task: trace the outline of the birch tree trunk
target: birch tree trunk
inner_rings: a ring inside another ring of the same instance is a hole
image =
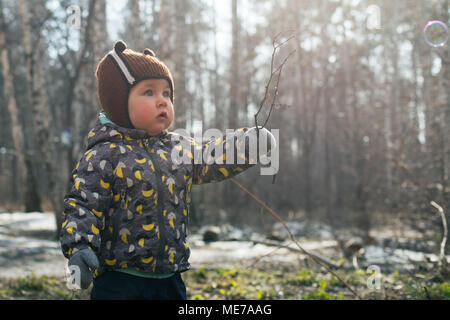
[[[101,59],[105,55],[109,48],[107,48],[107,25],[106,21],[107,17],[106,12],[106,0],[97,0],[94,7],[95,14],[93,18],[92,25],[93,30],[92,35],[92,39],[94,58],[94,68],[93,72],[95,72],[97,64]],[[140,30],[136,30],[137,36],[139,36],[138,41],[141,46],[142,40],[142,33]],[[139,13],[139,6],[133,10],[137,10]],[[94,74],[90,74],[89,76],[95,78]],[[139,2],[135,0],[131,3]],[[135,19],[139,18],[138,14]]]
[[[442,130],[443,148],[442,179],[443,188],[442,189],[442,197],[445,199],[444,204],[447,208],[447,217],[450,206],[450,124],[450,52],[450,48],[447,41],[445,48],[441,53],[442,69],[441,67],[440,77],[442,80],[442,105],[443,115],[441,124]],[[442,16],[441,20],[447,23],[450,22],[449,3],[448,1],[443,1],[441,10]]]
[[[212,86],[213,98],[212,96],[213,102],[212,100],[215,110],[215,122],[214,120],[215,127],[222,130],[226,128],[223,127],[224,111],[223,104],[221,103],[219,86],[220,88],[219,76],[218,72],[219,68],[219,56],[217,42],[217,17],[216,13],[217,9],[216,6],[216,2],[213,2],[212,6],[213,14],[212,12],[213,18],[213,23],[212,21],[213,29],[213,34],[214,38],[213,42],[214,52],[214,69],[210,74],[212,78],[211,80]]]
[[[139,0],[128,0],[128,17],[126,20],[126,26],[124,32],[124,38],[126,43],[128,47],[138,52],[142,52],[145,47],[143,35],[144,25],[140,12],[141,12],[141,8]],[[106,1],[100,1],[104,3]]]
[[[187,5],[186,0],[176,0],[175,3],[176,20],[174,62],[175,66],[174,71],[174,78],[176,82],[175,88],[176,100],[176,107],[175,128],[186,128],[187,124],[187,119],[186,106],[187,102],[186,81],[186,74],[187,48],[186,44],[187,38],[187,31],[186,18]],[[192,116],[193,112],[191,112],[191,118]]]
[[[161,1],[160,8],[159,18],[160,26],[160,43],[159,41],[160,49],[160,54],[159,58],[163,61],[168,60],[169,56],[169,43],[170,31],[169,24],[170,26],[169,15],[169,9],[168,0],[163,0],[165,1]]]
[[[10,65],[7,47],[6,44],[6,35],[7,30],[4,19],[2,1],[0,0],[0,54],[3,80],[5,88],[5,92],[7,103],[7,107],[11,122],[11,126],[13,143],[17,160],[17,164],[19,171],[19,177],[20,185],[25,184],[29,173],[25,161],[25,152],[24,147],[23,130],[18,117],[19,112],[17,106],[13,81],[11,71],[9,67]]]
[[[229,77],[230,81],[230,106],[228,112],[228,128],[237,128],[239,121],[239,103],[238,99],[239,95],[239,69],[240,65],[239,52],[239,28],[238,7],[237,0],[232,0],[232,46],[231,50],[230,73]]]
[[[26,76],[28,91],[29,101],[31,105],[34,134],[38,147],[35,151],[41,161],[44,173],[46,184],[45,188],[42,186],[35,190],[41,190],[41,193],[48,190],[48,197],[52,206],[52,210],[56,212],[58,205],[58,198],[55,192],[56,188],[55,179],[56,168],[54,168],[55,161],[53,159],[54,152],[53,143],[50,139],[50,129],[49,125],[50,113],[48,103],[47,94],[45,88],[44,67],[41,57],[41,50],[43,49],[40,43],[40,30],[34,30],[34,33],[31,32],[31,22],[29,17],[33,15],[27,1],[19,1],[18,6],[21,24],[22,38],[22,42],[25,54]],[[40,197],[45,198],[44,193]]]

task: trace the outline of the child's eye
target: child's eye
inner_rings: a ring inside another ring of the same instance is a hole
[[[146,90],[144,93],[144,95],[152,96],[153,94],[152,90]]]
[[[168,91],[164,91],[163,94],[164,97],[169,97],[170,96],[170,92]]]

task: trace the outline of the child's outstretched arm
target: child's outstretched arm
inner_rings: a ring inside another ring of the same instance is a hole
[[[83,249],[90,248],[96,253],[98,253],[101,241],[100,236],[100,232],[105,226],[105,219],[111,198],[112,172],[112,166],[105,156],[109,153],[101,150],[106,146],[100,146],[87,151],[81,159],[72,173],[72,186],[70,192],[64,197],[64,209],[63,214],[65,219],[62,225],[60,236],[61,244],[63,252],[66,258],[70,258],[76,252]]]
[[[233,177],[258,163],[258,159],[269,154],[271,150],[275,149],[276,141],[273,135],[265,128],[259,129],[259,138],[268,143],[263,143],[264,148],[258,148],[259,141],[256,127],[251,128],[241,128],[218,138],[214,137],[207,142],[202,144],[201,149],[202,161],[194,161],[193,180],[193,184],[200,184],[221,181]]]

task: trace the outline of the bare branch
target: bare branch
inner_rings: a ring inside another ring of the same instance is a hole
[[[273,109],[276,103],[276,99],[278,95],[279,81],[280,83],[281,73],[283,68],[290,56],[296,52],[296,50],[294,50],[289,53],[289,54],[283,61],[280,66],[277,70],[279,70],[278,74],[277,81],[275,88],[275,93],[274,93],[270,108],[269,113],[266,119],[266,120],[262,126],[263,129],[266,125],[271,115]]]
[[[270,72],[270,76],[265,88],[265,93],[260,103],[259,108],[255,115],[254,114],[255,120],[255,125],[259,134],[259,127],[257,123],[257,118],[263,107],[264,106],[269,94],[269,88],[272,81],[274,75],[278,73],[278,76],[276,90],[272,104],[272,108],[275,101],[278,91],[278,86],[281,75],[282,70],[287,61],[290,57],[295,51],[293,51],[287,56],[276,70],[274,70],[274,63],[277,50],[287,43],[289,41],[295,38],[295,35],[290,36],[289,38],[279,44],[276,44],[277,38],[281,36],[282,32],[281,32],[275,36],[273,42],[272,40],[273,50],[271,60]],[[270,117],[270,113],[265,122],[265,125]]]

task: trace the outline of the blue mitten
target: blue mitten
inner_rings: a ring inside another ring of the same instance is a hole
[[[70,258],[68,263],[69,267],[75,266],[79,268],[79,273],[77,277],[77,270],[75,271],[76,279],[78,278],[80,283],[77,283],[77,285],[80,285],[81,289],[87,289],[91,283],[93,278],[93,271],[99,267],[99,262],[97,257],[93,251],[89,248],[85,248],[77,252]]]

